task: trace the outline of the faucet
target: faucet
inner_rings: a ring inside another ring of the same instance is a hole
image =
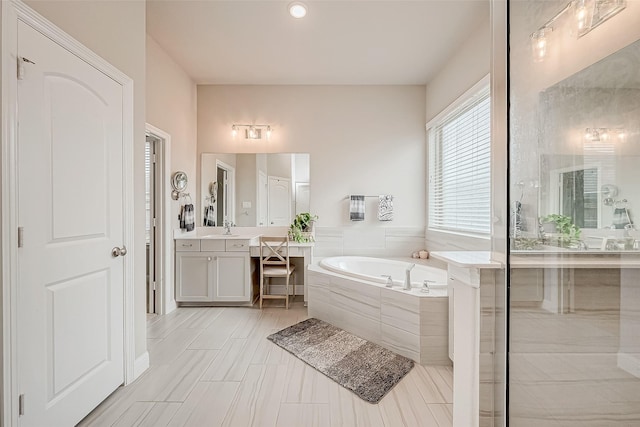
[[[389,288],[390,288],[393,286],[393,282],[392,277],[391,275],[382,275],[380,276],[386,278],[386,282],[385,286]]]
[[[406,268],[406,274],[404,286],[403,290],[411,290],[411,279],[410,274],[411,270],[415,267],[415,264],[412,264]]]
[[[425,279],[423,282],[423,287],[421,288],[421,292],[428,294],[430,293],[430,286],[428,285],[435,283],[435,282],[436,281],[432,280]]]
[[[231,235],[231,228],[232,224],[230,221],[226,220],[224,222],[225,233],[223,234],[227,235]]]

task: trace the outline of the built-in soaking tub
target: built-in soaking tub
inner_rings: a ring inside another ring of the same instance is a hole
[[[308,280],[308,305],[309,315],[325,321],[412,359],[420,364],[447,365],[451,363],[448,354],[448,317],[447,270],[417,264],[411,271],[412,290],[408,291],[403,290],[406,270],[413,263],[396,260],[362,257],[333,257],[323,259],[319,265],[309,265]],[[387,280],[383,275],[392,276],[393,288],[385,287]],[[429,293],[422,291],[424,280],[429,280]]]

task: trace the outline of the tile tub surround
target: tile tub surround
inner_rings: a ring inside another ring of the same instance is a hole
[[[309,316],[323,320],[358,336],[378,344],[424,365],[452,365],[448,355],[448,298],[445,290],[434,290],[429,296],[414,288],[411,292],[403,291],[397,287],[390,289],[383,285],[340,275],[324,269],[316,264],[309,268],[308,310]]]

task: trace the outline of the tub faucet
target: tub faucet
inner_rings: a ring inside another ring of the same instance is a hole
[[[415,267],[415,264],[412,264],[406,268],[406,274],[404,286],[403,290],[411,290],[411,279],[410,274],[411,270]]]
[[[385,286],[389,288],[390,288],[393,286],[393,282],[392,277],[391,275],[382,275],[380,276],[386,279],[386,283]]]

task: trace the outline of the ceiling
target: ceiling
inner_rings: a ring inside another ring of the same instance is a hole
[[[309,12],[304,19],[294,19],[288,13],[288,1],[267,0],[257,1],[235,0],[229,1],[147,0],[147,33],[199,84],[236,84],[383,85],[426,84],[479,25],[489,22],[489,0],[431,0],[393,1],[371,0],[333,1],[327,0],[305,1]]]

